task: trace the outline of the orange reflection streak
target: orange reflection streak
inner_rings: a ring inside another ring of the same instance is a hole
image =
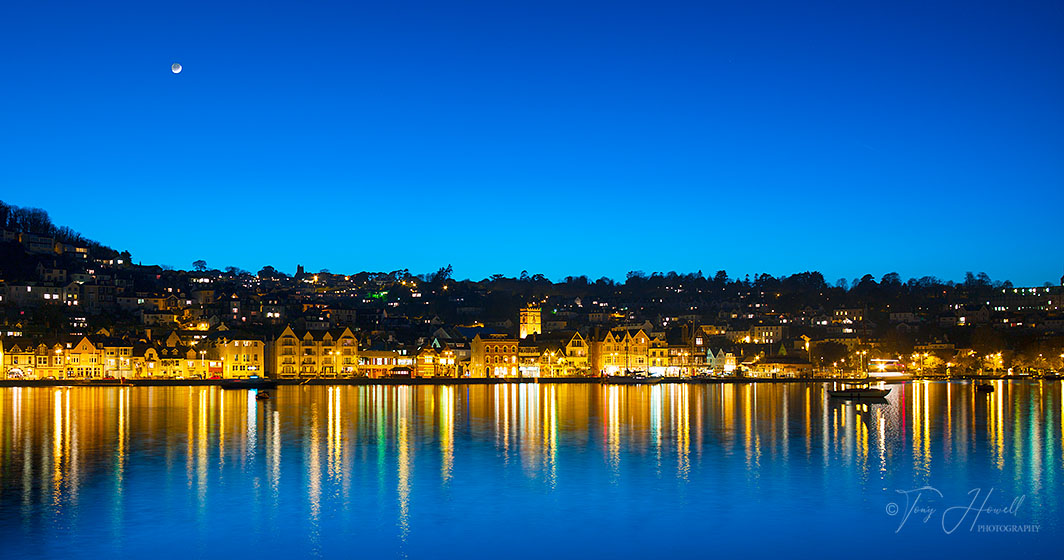
[[[126,459],[128,433],[129,411],[128,401],[131,388],[125,387],[118,389],[118,433],[117,450],[115,472],[117,487],[116,491],[120,496],[124,487],[124,474]]]
[[[528,472],[533,473],[540,467],[542,444],[540,437],[540,420],[542,413],[539,403],[539,386],[532,384],[521,384],[514,387],[515,408],[518,412],[516,418],[518,433],[518,444],[524,467]]]
[[[397,428],[398,466],[398,497],[400,538],[405,542],[409,532],[409,499],[410,493],[411,455],[409,431],[410,410],[409,405],[411,387],[403,386],[398,388],[398,402],[396,424]]]
[[[280,412],[275,409],[272,413],[272,421],[270,427],[271,439],[268,451],[270,459],[270,467],[268,473],[269,481],[274,500],[277,500],[279,493],[279,485],[281,474],[281,446],[280,423]]]
[[[726,445],[730,447],[734,445],[735,437],[735,402],[736,398],[735,394],[736,386],[732,384],[727,384],[726,386],[722,384],[720,388],[720,413],[719,420],[726,436],[724,441]]]
[[[878,431],[877,436],[877,445],[880,462],[880,471],[881,475],[887,473],[886,452],[886,419],[883,412],[883,409],[876,407],[876,419]]]
[[[1031,458],[1031,468],[1033,483],[1032,491],[1037,495],[1042,495],[1042,482],[1043,450],[1047,443],[1044,439],[1042,428],[1045,426],[1036,425],[1036,423],[1029,423]],[[1030,404],[1032,408],[1036,407],[1038,409],[1030,416],[1038,418],[1045,418],[1045,412],[1042,405],[1044,402],[1043,387],[1040,381],[1038,387],[1039,398]],[[1013,414],[1018,418],[1019,414]]]
[[[342,391],[346,391],[346,389],[338,386],[334,394],[335,408],[333,418],[334,465],[335,476],[339,478],[344,471],[344,457],[343,424],[342,420],[344,411],[342,395]]]
[[[854,416],[855,413],[853,401],[846,401],[840,415],[843,440],[843,453],[848,462],[852,458],[854,443],[854,427],[855,423]]]
[[[319,404],[315,401],[311,403],[310,412],[309,444],[306,449],[307,463],[307,497],[309,510],[310,538],[313,547],[316,552],[320,541],[320,522],[322,483],[321,476],[322,472],[321,465],[321,435],[319,423]]]
[[[946,414],[947,426],[944,433],[947,439],[945,443],[945,447],[947,454],[951,450],[952,444],[953,425],[952,400],[952,384],[947,384],[946,387],[947,391],[946,400],[947,407]]]
[[[193,388],[189,387],[187,391],[186,400],[186,414],[187,418],[186,435],[187,452],[186,453],[186,465],[187,487],[191,490],[194,479],[194,416],[194,409],[192,405],[192,392]]]
[[[747,398],[746,393],[749,386],[742,386],[742,402],[744,437],[744,444],[747,466],[748,468],[752,467],[754,462],[753,451],[752,416],[752,406],[751,399]]]
[[[662,428],[663,410],[662,401],[664,397],[664,392],[661,385],[655,385],[650,387],[650,417],[651,431],[655,452],[656,473],[661,476],[662,450]],[[639,391],[638,395],[642,396],[645,392],[645,387],[628,387],[634,391]],[[633,411],[628,411],[627,417],[631,418],[634,416]]]
[[[911,385],[912,389],[912,406],[911,410],[912,420],[912,451],[913,467],[914,473],[919,472],[922,462],[922,452],[921,448],[922,436],[922,421],[923,417],[921,413],[922,409],[921,403],[924,396],[921,382],[915,382]]]
[[[196,465],[198,494],[197,492],[200,507],[198,511],[202,512],[206,503],[207,483],[208,448],[208,419],[207,391],[201,388],[199,394],[197,413],[197,444]]]
[[[327,446],[326,453],[326,469],[327,475],[330,479],[338,476],[338,464],[337,449],[338,447],[336,439],[338,432],[335,420],[338,405],[337,400],[337,394],[339,387],[326,387],[326,442]]]
[[[53,470],[52,479],[53,485],[52,489],[53,503],[53,507],[57,507],[60,505],[61,493],[61,485],[63,476],[62,469],[62,445],[63,423],[63,391],[57,389],[54,393],[54,413],[52,433],[53,437],[53,445],[52,464]]]
[[[608,386],[606,389],[606,398],[608,414],[607,417],[607,451],[608,463],[614,483],[619,475],[620,451],[620,387],[616,386]]]
[[[545,424],[545,443],[547,448],[548,478],[550,486],[552,490],[556,488],[557,470],[557,427],[558,421],[557,414],[557,400],[556,387],[551,384],[547,389],[548,393],[547,400],[549,408],[548,413],[548,420]]]
[[[244,445],[246,450],[244,456],[244,465],[253,464],[256,456],[258,435],[258,421],[257,423],[258,410],[257,391],[247,391],[247,396],[245,404],[245,416],[244,420],[245,428]],[[220,399],[220,412],[224,419],[224,410],[225,394],[223,393]],[[223,421],[219,430],[219,441],[224,437],[225,425]],[[222,463],[222,457],[219,457],[219,463]],[[224,449],[220,443],[219,450]],[[212,398],[215,393],[212,391]]]
[[[225,437],[227,431],[226,414],[226,409],[225,405],[227,394],[222,392],[218,397],[218,425],[217,429],[218,439],[218,467],[220,472],[224,466],[226,456]],[[212,390],[210,397],[211,404],[213,408],[216,393]],[[248,391],[249,396],[253,397],[252,391]]]
[[[678,464],[677,469],[679,478],[686,481],[690,473],[690,415],[688,386],[684,384],[678,387],[679,410],[677,412],[677,443]]]
[[[923,458],[923,465],[926,476],[930,479],[932,452],[930,440],[931,417],[930,412],[930,398],[928,397],[930,382],[925,381],[923,384],[924,398],[922,399],[923,405],[923,422],[922,420],[923,431],[922,446],[924,455]]]
[[[443,483],[449,482],[452,476],[454,453],[454,387],[448,385],[439,387],[439,436],[441,459],[441,479]]]
[[[862,469],[867,474],[868,461],[869,455],[869,428],[868,424],[871,413],[867,404],[862,406],[861,417],[861,422],[859,423],[860,437],[860,445],[859,447]]]
[[[1023,448],[1025,441],[1021,421],[1021,417],[1017,413],[1018,405],[1010,400],[1009,405],[1009,414],[1012,421],[1012,427],[1010,434],[1013,440],[1012,444],[1014,468],[1019,469],[1017,472],[1022,472],[1023,466]],[[997,390],[1001,390],[1003,383],[1000,383]]]

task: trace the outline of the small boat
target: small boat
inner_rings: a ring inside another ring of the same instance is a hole
[[[873,388],[866,386],[853,386],[841,389],[827,389],[829,396],[833,398],[866,399],[883,399],[892,389],[888,388],[883,389]]]
[[[992,384],[983,382],[985,383],[979,383],[976,387],[976,391],[982,393],[988,393],[996,391]]]
[[[610,384],[656,384],[660,382],[661,378],[648,375],[644,372],[630,372],[624,375],[607,375],[603,377],[603,382]]]
[[[220,382],[221,389],[274,389],[278,386],[277,381],[256,376],[252,376],[244,379],[225,379]]]
[[[258,400],[268,400],[271,398],[269,393],[265,391],[261,391],[256,394],[255,399]]]

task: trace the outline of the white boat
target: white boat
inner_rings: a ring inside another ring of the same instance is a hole
[[[648,375],[644,372],[640,371],[636,372],[630,371],[626,371],[624,375],[606,375],[602,378],[604,383],[613,384],[655,384],[661,381],[660,377]]]

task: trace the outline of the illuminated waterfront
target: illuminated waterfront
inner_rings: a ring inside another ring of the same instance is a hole
[[[380,555],[387,557],[603,557],[670,554],[785,553],[800,547],[828,557],[853,556],[856,547],[875,546],[885,552],[1015,553],[1020,550],[1048,556],[1060,534],[1064,425],[1064,387],[1060,382],[996,382],[996,392],[979,395],[968,382],[916,382],[895,386],[885,403],[856,405],[825,399],[821,383],[627,386],[519,384],[438,386],[282,387],[269,402],[256,402],[253,393],[206,387],[5,388],[0,390],[0,545],[4,552],[46,557],[254,555],[264,557]],[[972,489],[991,490],[995,506],[1024,497],[1015,515],[983,513],[978,523],[1038,525],[1038,534],[988,534],[970,530],[971,515],[950,534],[943,530],[942,509],[970,503]],[[902,491],[930,485],[944,494],[931,521],[888,514],[891,504],[906,504]]]

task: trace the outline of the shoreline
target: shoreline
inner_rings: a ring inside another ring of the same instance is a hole
[[[321,385],[334,386],[394,386],[417,385],[482,385],[505,384],[606,384],[600,377],[567,377],[563,378],[416,378],[412,379],[364,378],[344,378],[264,379],[280,386]],[[5,387],[144,387],[221,386],[225,380],[183,379],[131,379],[123,382],[110,380],[62,379],[0,379],[0,388]],[[708,379],[667,378],[661,380],[659,384],[692,384],[696,385],[776,383],[821,383],[866,381],[862,379],[844,378],[825,378],[816,377],[796,379],[730,378]],[[981,376],[947,377],[932,377],[872,380],[872,382],[899,383],[910,381],[1012,381],[1016,380],[1045,381],[1060,381],[1060,377],[1014,376],[997,377]]]

